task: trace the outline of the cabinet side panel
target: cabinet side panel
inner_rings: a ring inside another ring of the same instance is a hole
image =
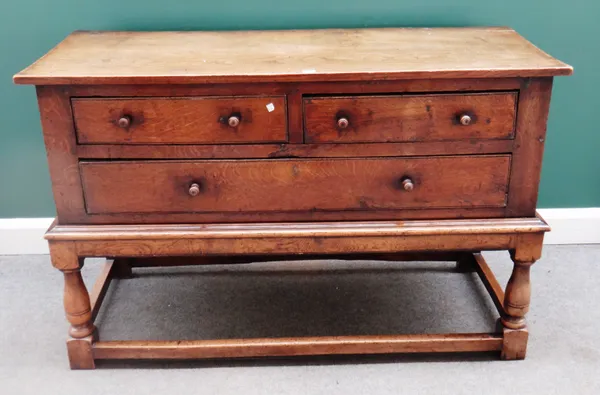
[[[553,79],[549,78],[524,79],[520,90],[517,114],[517,123],[507,206],[507,217],[534,216],[537,202],[544,145]]]
[[[69,97],[61,87],[37,86],[37,94],[42,126],[52,184],[54,198],[58,215],[59,223],[75,223],[85,216],[85,211],[77,158],[76,153],[76,141],[70,104]]]

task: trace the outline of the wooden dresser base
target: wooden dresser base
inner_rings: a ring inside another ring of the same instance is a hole
[[[525,359],[528,334],[525,319],[530,300],[529,268],[540,256],[544,232],[550,229],[541,218],[510,218],[493,220],[444,220],[432,221],[232,224],[182,225],[136,225],[52,226],[47,233],[53,265],[64,273],[65,281],[64,301],[67,318],[71,324],[67,348],[72,369],[92,369],[98,359],[188,359],[340,354],[360,354],[500,351],[502,359]],[[342,336],[184,341],[100,341],[93,323],[112,279],[131,276],[131,267],[236,263],[287,259],[293,260],[317,258],[393,260],[456,260],[459,270],[477,271],[500,314],[503,328],[501,333],[371,336]],[[481,254],[481,250],[509,250],[514,263],[513,273],[504,292]],[[98,280],[89,295],[80,272],[85,257],[109,257]]]

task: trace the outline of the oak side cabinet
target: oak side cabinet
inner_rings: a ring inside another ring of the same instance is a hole
[[[503,359],[524,359],[528,335],[525,317],[530,301],[530,267],[540,256],[546,224],[535,212],[553,76],[571,75],[573,68],[547,55],[509,28],[387,28],[380,29],[226,32],[74,32],[50,52],[14,77],[16,84],[35,84],[58,218],[47,232],[52,264],[65,275],[64,306],[70,326],[67,348],[72,369],[94,368],[98,359],[179,359],[334,354],[498,351]],[[477,271],[498,310],[502,325],[497,333],[196,340],[192,341],[101,341],[94,322],[111,279],[132,276],[132,267],[254,262],[310,258],[456,261],[459,269]],[[509,250],[515,267],[504,291],[479,252],[487,250]],[[89,294],[80,273],[85,257],[107,257],[105,269]]]

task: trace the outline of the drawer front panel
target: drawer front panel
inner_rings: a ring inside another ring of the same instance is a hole
[[[331,97],[313,97],[304,99],[304,125],[305,141],[312,143],[400,142],[439,141],[470,139],[509,139],[514,137],[516,112],[517,94],[512,92],[499,93],[384,96]]]
[[[490,155],[486,156],[465,156],[402,158],[248,160],[231,161],[227,160],[80,162],[80,169],[88,214],[138,213],[282,212],[351,211],[488,207],[505,207],[510,161],[510,155]]]
[[[246,97],[224,98],[195,97],[187,98],[122,98],[108,99],[86,98],[73,98],[71,102],[78,140],[79,144],[221,144],[283,142],[287,142],[286,105],[284,96],[277,97]]]

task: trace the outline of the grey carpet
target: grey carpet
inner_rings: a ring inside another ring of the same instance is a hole
[[[99,362],[96,371],[69,371],[64,344],[67,327],[62,308],[62,275],[50,266],[48,256],[0,257],[0,394],[195,394],[413,394],[485,393],[490,394],[600,394],[600,310],[596,304],[600,297],[600,288],[595,284],[600,273],[600,246],[546,246],[543,257],[532,269],[534,292],[529,320],[531,336],[526,361],[498,361],[496,355],[478,354],[455,356],[357,356],[284,358],[249,360],[178,362]],[[467,332],[493,331],[497,316],[475,275],[455,273],[448,263],[312,262],[160,269],[137,269],[135,279],[113,282],[98,322],[102,339],[187,339],[271,336]],[[485,254],[502,283],[506,283],[512,265],[506,253]],[[100,261],[90,260],[83,271],[89,285],[100,269]]]

